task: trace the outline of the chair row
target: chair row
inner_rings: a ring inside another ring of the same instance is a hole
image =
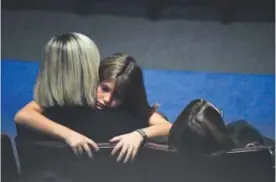
[[[181,181],[190,182],[200,181],[201,182],[242,182],[246,181],[255,182],[273,182],[275,178],[275,173],[270,153],[268,148],[258,147],[247,149],[236,149],[219,156],[211,157],[190,158],[173,150],[169,149],[166,145],[147,143],[139,152],[134,161],[126,164],[116,162],[116,158],[110,155],[113,146],[108,144],[99,144],[101,150],[94,154],[93,160],[85,156],[76,156],[68,146],[62,143],[56,142],[40,142],[24,141],[17,139],[15,141],[20,163],[20,170],[17,167],[11,140],[7,135],[1,134],[2,146],[2,181],[16,182],[20,180],[24,182],[42,182],[46,181],[61,182],[90,182],[94,181],[99,182],[127,182],[131,181],[144,182],[166,182],[170,181],[175,182]],[[21,171],[20,175],[18,171]]]

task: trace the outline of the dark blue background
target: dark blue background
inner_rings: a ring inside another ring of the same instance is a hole
[[[264,134],[269,137],[274,137],[274,132],[275,108],[274,103],[275,99],[274,95],[275,89],[275,75],[236,74],[193,72],[185,71],[153,70],[144,70],[144,75],[145,83],[150,103],[158,103],[161,105],[160,110],[173,122],[181,111],[190,100],[197,98],[203,98],[209,100],[224,111],[224,118],[227,123],[235,120],[242,119],[247,120]],[[15,126],[13,122],[13,118],[16,112],[19,109],[32,99],[32,93],[38,69],[39,63],[35,62],[8,61],[2,60],[2,81],[1,85],[2,107],[2,113],[1,117],[2,123],[2,131],[6,132],[14,136],[15,134]]]

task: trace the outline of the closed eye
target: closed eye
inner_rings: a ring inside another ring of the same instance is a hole
[[[104,85],[101,85],[102,90],[105,92],[110,92],[112,90],[110,88]]]

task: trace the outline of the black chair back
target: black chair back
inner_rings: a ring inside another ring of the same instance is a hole
[[[148,144],[141,153],[142,159],[145,166],[144,174],[152,177],[146,181],[154,182],[156,181],[160,182],[171,181],[179,182],[177,181],[194,182],[243,182],[247,181],[252,182],[273,182],[275,178],[275,173],[272,160],[268,149],[263,147],[257,147],[249,149],[236,149],[218,156],[206,157],[208,156],[193,159],[179,153],[174,150],[170,150],[165,146],[153,144]]]
[[[108,182],[112,181],[117,182],[123,182],[136,181],[137,177],[142,176],[139,172],[137,163],[139,156],[133,163],[124,164],[116,162],[116,158],[110,155],[113,147],[112,145],[103,144],[99,144],[100,151],[94,154],[92,159],[88,158],[85,154],[81,156],[76,156],[68,146],[59,142],[34,142],[18,140],[16,141],[21,162],[22,172],[22,178],[26,181],[34,180],[38,176],[44,176],[43,179],[49,173],[65,181],[76,182],[89,182],[93,181],[102,182]]]
[[[116,157],[110,156],[113,146],[108,144],[99,144],[101,150],[94,154],[94,159],[92,160],[86,156],[76,156],[69,147],[64,144],[55,142],[38,142],[40,143],[21,141],[17,141],[18,149],[21,162],[22,171],[22,175],[25,180],[36,176],[33,174],[44,175],[48,173],[54,175],[67,182],[73,182],[77,181],[86,182],[90,181],[104,182],[108,182],[112,181],[117,182],[141,181],[146,182],[164,182],[171,181],[176,182],[180,181],[191,182],[242,182],[246,181],[253,182],[274,182],[275,172],[268,148],[257,147],[249,149],[236,149],[218,156],[212,157],[204,157],[193,159],[181,154],[174,150],[168,149],[168,146],[148,143],[141,150],[136,158],[132,163],[124,164],[116,162]]]
[[[17,165],[15,156],[16,152],[16,150],[14,150],[11,139],[7,134],[1,133],[1,181],[4,182],[18,182],[20,178],[18,165]]]

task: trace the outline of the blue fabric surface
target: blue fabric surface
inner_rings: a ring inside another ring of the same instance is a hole
[[[275,83],[275,75],[232,74],[218,73],[191,72],[187,71],[152,70],[144,70],[144,78],[149,100],[151,104],[158,103],[161,105],[160,110],[173,122],[182,110],[192,99],[201,98],[207,99],[213,103],[219,108],[223,109],[226,123],[239,119],[243,119],[247,120],[264,134],[269,137],[274,137],[275,109],[274,103]],[[1,119],[2,121],[2,131],[9,133],[11,135],[15,135],[15,126],[13,122],[13,118],[16,112],[23,106],[32,99],[33,88],[37,74],[39,65],[37,62],[13,61],[2,60],[2,83],[1,81],[2,111]]]

